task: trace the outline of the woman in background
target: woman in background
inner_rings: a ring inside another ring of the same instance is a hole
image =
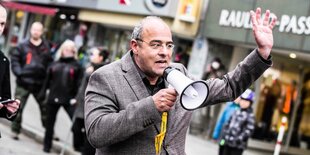
[[[75,104],[76,100],[74,99],[77,93],[80,82],[80,78],[82,73],[82,69],[77,60],[77,51],[74,42],[70,40],[66,40],[60,47],[55,56],[55,62],[49,67],[46,80],[42,89],[41,95],[45,96],[46,90],[49,89],[49,92],[47,100],[47,122],[44,140],[44,145],[43,152],[49,152],[52,146],[52,142],[54,131],[54,127],[58,111],[61,106],[63,107],[71,119],[72,119],[75,108]],[[74,144],[74,149],[79,147]]]

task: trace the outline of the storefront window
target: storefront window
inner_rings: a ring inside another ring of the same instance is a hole
[[[308,100],[310,101],[310,72],[306,72],[303,83],[299,81],[303,76],[302,72],[305,72],[306,68],[300,67],[301,63],[297,63],[288,59],[282,59],[276,57],[274,61],[274,66],[266,71],[263,76],[261,81],[260,95],[258,100],[258,104],[256,108],[256,128],[252,138],[275,144],[277,142],[277,138],[279,131],[281,125],[285,125],[285,129],[284,136],[282,140],[282,145],[286,145],[292,147],[302,148],[306,149],[310,147],[310,126],[308,125],[310,122],[310,102],[308,105]],[[284,61],[290,61],[290,67],[283,65]],[[287,121],[286,123],[281,123],[282,117],[286,117]]]
[[[174,39],[178,41],[176,41],[176,46],[174,50],[174,54],[173,61],[178,63],[182,63],[185,67],[187,67],[189,60],[192,49],[193,40],[192,42],[192,40],[178,39]]]

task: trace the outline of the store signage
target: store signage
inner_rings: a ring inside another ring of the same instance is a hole
[[[279,32],[283,32],[296,34],[301,35],[301,34],[308,35],[310,34],[310,16],[302,16],[298,17],[295,15],[290,16],[284,14],[283,16],[282,14],[276,23],[276,26],[280,27],[279,28]],[[249,29],[251,28],[250,13],[247,11],[239,11],[233,10],[231,11],[224,9],[221,12],[219,21],[219,25],[221,26],[232,27]],[[272,17],[276,16],[272,13],[271,14],[271,18]]]
[[[167,4],[167,0],[152,0],[153,5],[160,8],[163,7]]]
[[[188,22],[193,23],[196,21],[198,14],[199,4],[200,4],[198,0],[182,0],[178,2],[180,2],[180,5],[178,9],[178,15],[180,20]]]
[[[160,14],[170,6],[167,5],[168,1],[169,0],[145,0],[144,3],[145,1],[145,6],[147,7],[149,11],[156,14]]]

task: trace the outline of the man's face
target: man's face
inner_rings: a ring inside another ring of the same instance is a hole
[[[145,25],[143,29],[142,38],[139,38],[136,40],[133,39],[131,42],[133,51],[135,55],[135,60],[137,64],[144,73],[149,77],[157,77],[162,76],[164,69],[169,66],[173,49],[173,44],[171,31],[167,25],[159,21],[151,21],[147,24],[143,24]]]
[[[36,40],[40,39],[43,33],[43,25],[39,23],[33,23],[33,24],[30,31],[31,37],[32,39]]]
[[[2,35],[4,29],[6,24],[7,17],[7,13],[5,9],[1,6],[0,7],[0,35]]]

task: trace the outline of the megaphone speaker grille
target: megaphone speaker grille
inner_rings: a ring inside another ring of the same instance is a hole
[[[185,109],[188,110],[193,110],[198,108],[201,107],[204,102],[206,102],[207,99],[209,94],[209,89],[205,81],[203,81],[199,80],[201,81],[195,81],[193,82],[184,89],[183,90],[180,97],[181,106]],[[198,95],[194,97],[189,95],[187,95],[186,91],[188,91],[188,89],[194,89],[198,94]]]

